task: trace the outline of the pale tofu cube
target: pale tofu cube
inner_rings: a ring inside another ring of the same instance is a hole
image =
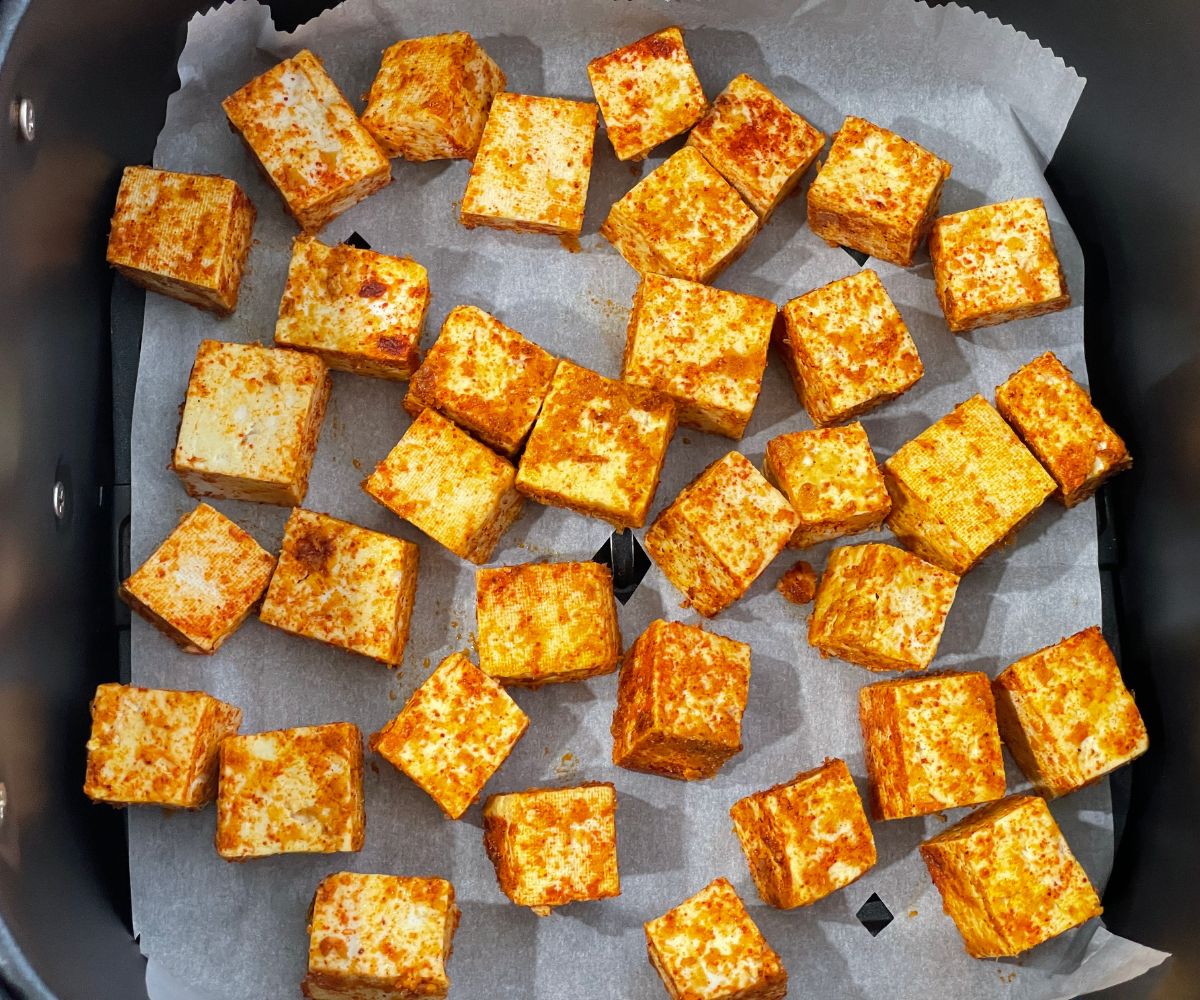
[[[264,594],[276,562],[245,530],[203,502],[182,518],[174,530],[136,571],[119,586],[120,598],[189,653],[211,654],[240,626]]]
[[[314,639],[395,666],[401,663],[407,640],[418,575],[419,551],[415,544],[318,513],[297,508],[286,523],[279,560],[260,612],[261,621],[291,634]]]
[[[818,584],[818,576],[813,566],[807,561],[799,560],[783,574],[776,586],[777,591],[790,603],[800,606],[813,602]]]
[[[304,232],[313,233],[347,209],[391,182],[390,162],[323,67],[321,59],[308,50],[302,50],[251,81],[221,103],[230,122],[237,129],[284,202],[286,208]]]
[[[237,306],[240,284],[250,249],[256,209],[239,185],[225,177],[176,173],[140,166],[124,168],[113,214],[107,250],[107,262],[134,284],[222,315],[232,313]]]
[[[565,360],[559,363],[518,467],[517,489],[540,503],[564,508],[603,520],[619,528],[643,526],[658,483],[666,452],[676,427],[676,408],[671,399],[655,391],[609,379]]]
[[[500,890],[516,905],[529,907],[540,916],[548,916],[553,907],[573,902],[603,899],[621,894],[616,849],[616,792],[612,783],[590,783],[570,788],[543,788],[490,796],[484,806],[484,847],[495,868]]]
[[[205,340],[200,343],[189,378],[172,465],[187,492],[194,497],[217,497],[293,506],[303,502],[332,383],[325,363],[316,355],[254,344],[239,344]]]
[[[757,890],[764,901],[782,910],[811,904],[856,880],[877,862],[874,840],[858,793],[846,764],[841,759],[827,759],[823,765],[798,775],[790,781],[742,798],[729,811]]]
[[[882,466],[893,506],[886,523],[905,546],[925,559],[961,575],[1012,536],[1056,488],[1056,484],[993,407],[978,394],[963,403],[899,449]]]
[[[505,684],[536,686],[546,683],[578,680],[615,671],[620,659],[622,645],[609,567],[593,562],[531,563],[476,571],[477,640],[481,670]]]
[[[221,745],[215,846],[220,857],[234,861],[285,853],[329,853],[361,850],[364,839],[365,818],[362,787],[363,756],[361,736],[357,726],[346,722],[227,737]]]
[[[662,393],[675,400],[679,424],[740,440],[758,399],[777,308],[772,302],[753,296],[717,289],[700,283],[646,273],[637,288],[628,327],[621,379]]]
[[[963,937],[967,953],[976,958],[1011,957],[1102,914],[1102,907],[1086,873],[1070,850],[1044,800],[1035,796],[1014,795],[980,809],[921,845],[919,850],[943,899],[944,911],[953,919]]]
[[[951,165],[919,145],[861,118],[848,116],[835,136],[828,155],[808,193],[808,218],[810,230],[833,246],[842,245],[902,267],[911,266],[916,250],[930,230],[936,216],[944,182],[951,174]]]
[[[87,745],[87,764],[83,792],[94,801],[115,805],[150,804],[173,808],[198,809],[213,799],[217,790],[218,751],[223,738],[237,734],[243,716],[240,709],[200,691],[159,690],[111,683],[99,685],[91,704],[91,733]]]
[[[732,452],[709,466],[660,513],[645,535],[645,549],[669,580],[684,594],[691,607],[706,617],[713,617],[741,597],[785,546],[799,524],[799,518],[786,498],[740,453]]]

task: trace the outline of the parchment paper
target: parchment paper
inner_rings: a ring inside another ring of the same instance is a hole
[[[214,810],[174,816],[148,808],[129,812],[134,927],[148,956],[151,996],[253,1000],[296,996],[306,961],[305,909],[320,878],[336,870],[438,875],[453,879],[463,913],[449,968],[456,997],[632,998],[664,995],[646,956],[641,926],[721,874],[731,879],[790,972],[793,995],[823,997],[1051,998],[1072,995],[1135,976],[1166,956],[1113,937],[1095,922],[1010,962],[969,959],[916,852],[917,843],[962,814],[875,824],[880,863],[856,884],[800,911],[780,912],[760,903],[726,813],[732,801],[836,755],[864,779],[855,693],[877,675],[816,654],[804,641],[807,610],[785,604],[772,587],[796,554],[784,554],[743,598],[708,627],[754,646],[744,751],[710,782],[681,783],[612,768],[609,731],[616,676],[514,693],[533,724],[487,792],[592,779],[616,782],[621,897],[570,906],[543,920],[506,902],[482,849],[479,805],[452,823],[411,782],[382,762],[366,772],[367,842],[360,854],[276,857],[235,866],[213,851]],[[859,113],[928,146],[954,165],[942,202],[946,213],[1021,195],[1045,198],[1075,305],[1067,312],[956,337],[948,333],[935,301],[927,256],[907,271],[873,261],[916,339],[927,373],[911,392],[862,420],[881,458],[977,390],[987,395],[1008,373],[1049,347],[1084,378],[1082,254],[1042,176],[1084,83],[1071,69],[1026,36],[966,9],[869,0],[745,1],[719,9],[697,3],[426,0],[350,0],[289,36],[275,32],[265,7],[243,0],[192,20],[154,161],[161,168],[226,174],[244,185],[260,213],[237,314],[223,321],[161,296],[148,295],[133,431],[133,561],[142,561],[193,503],[167,468],[193,353],[202,338],[270,343],[295,227],[223,118],[219,100],[284,56],[311,46],[349,96],[366,92],[384,47],[399,38],[465,28],[505,69],[511,90],[591,99],[585,61],[664,25],[679,23],[710,99],[739,71],[753,75],[829,134],[847,113]],[[244,708],[246,731],[350,719],[369,734],[387,721],[442,657],[473,641],[473,570],[365,497],[358,483],[405,431],[401,385],[337,373],[305,506],[420,542],[421,574],[406,659],[399,671],[250,622],[212,658],[187,656],[135,617],[131,677],[139,684],[207,690]],[[636,275],[596,232],[610,205],[636,181],[639,169],[618,163],[599,134],[580,254],[566,253],[553,238],[463,229],[456,220],[467,162],[394,163],[395,184],[329,224],[321,237],[335,243],[358,231],[376,250],[411,256],[428,266],[433,294],[425,345],[453,305],[475,303],[556,353],[616,378]],[[1049,503],[1010,546],[964,578],[934,665],[997,671],[1018,657],[1100,620],[1094,509],[1089,502],[1070,512]],[[789,199],[718,285],[783,301],[859,267],[807,231],[802,196]],[[497,550],[495,562],[590,558],[610,533],[605,524],[531,503]],[[1108,785],[1100,784],[1053,804],[1054,815],[1095,883],[1105,885],[1114,849]],[[770,436],[811,426],[774,355],[742,451],[758,464]],[[653,512],[732,442],[681,428],[669,452]],[[655,567],[619,614],[627,645],[655,616],[698,621]],[[268,547],[277,546],[287,511],[276,506],[215,502]],[[876,892],[896,918],[874,939],[854,915]],[[680,145],[678,139],[657,151],[642,174]],[[828,545],[805,555],[821,567]],[[1010,759],[1010,790],[1024,786]]]

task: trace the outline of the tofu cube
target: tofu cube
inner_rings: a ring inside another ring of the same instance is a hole
[[[1006,779],[990,679],[982,672],[936,674],[880,682],[859,689],[859,709],[873,816],[881,820],[907,818],[1000,799],[1005,795]]]
[[[317,889],[308,919],[309,936],[308,971],[300,989],[309,1000],[410,1000],[414,998],[446,998],[451,984],[445,968],[460,915],[452,884],[444,879],[341,872],[324,877]]]
[[[313,354],[254,345],[202,340],[189,379],[172,466],[187,492],[194,497],[217,497],[293,506],[303,501],[332,382],[325,363]]]
[[[919,145],[861,118],[849,116],[835,135],[828,156],[808,192],[808,218],[810,230],[833,246],[842,245],[902,267],[910,266],[918,246],[925,239],[936,216],[944,182],[951,174],[951,165]]]
[[[882,466],[893,505],[886,524],[906,547],[924,558],[961,576],[1015,533],[1055,489],[1057,485],[990,404],[976,394],[896,451]]]
[[[799,560],[784,573],[777,584],[776,589],[790,603],[801,606],[813,602],[818,584],[818,578],[814,568],[808,561]]]
[[[221,103],[230,122],[240,134],[284,202],[286,208],[305,233],[313,233],[346,210],[391,182],[390,162],[323,67],[321,59],[308,50],[302,50],[251,81]]]
[[[185,516],[148,559],[120,585],[119,596],[135,611],[189,652],[211,654],[240,626],[265,592],[276,562],[249,534],[213,508],[202,503]]]
[[[879,528],[892,507],[882,473],[877,464],[864,428],[856,421],[844,426],[783,434],[768,441],[764,461],[764,472],[768,480],[786,496],[799,517],[800,525],[789,540],[789,548],[804,548],[826,541]]]
[[[593,562],[562,562],[517,565],[477,570],[476,575],[477,641],[481,671],[506,684],[537,686],[547,683],[579,680],[617,670],[622,646],[609,567]]]
[[[321,641],[393,666],[400,664],[407,641],[418,573],[419,551],[415,544],[322,514],[297,508],[293,510],[285,527],[280,556],[260,612],[261,621],[292,634]]]
[[[505,88],[505,74],[470,34],[458,32],[401,40],[385,50],[361,121],[387,155],[414,161],[473,157],[478,147],[493,96]]]
[[[741,453],[731,452],[708,467],[660,513],[645,535],[645,549],[669,580],[685,595],[690,606],[706,617],[713,617],[741,597],[785,546],[799,524],[799,517],[788,502]]]
[[[622,380],[664,393],[675,401],[680,424],[739,440],[751,416],[760,391],[770,338],[777,312],[775,303],[753,296],[717,289],[700,283],[648,273],[642,277],[634,299],[623,362]]]
[[[589,783],[572,788],[543,788],[490,796],[484,806],[484,847],[495,868],[500,890],[516,905],[529,907],[540,916],[548,916],[553,907],[573,902],[609,898],[620,894],[615,821],[617,798],[612,783]]]
[[[495,95],[461,203],[460,220],[468,229],[480,225],[521,232],[547,233],[570,239],[581,233],[592,162],[597,113],[596,104],[550,97],[501,92]]]
[[[436,670],[415,690],[399,714],[369,740],[369,747],[418,784],[450,819],[458,819],[476,799],[489,779],[499,769],[529,725],[529,719],[496,681],[481,671],[462,653],[455,653],[443,660]]]
[[[232,313],[237,306],[240,284],[250,249],[256,209],[239,185],[225,177],[176,173],[136,165],[124,168],[113,214],[107,250],[107,262],[132,283],[224,316]]]
[[[964,939],[966,951],[975,958],[1015,956],[1102,913],[1100,902],[1085,872],[1071,852],[1044,800],[1036,796],[1014,795],[977,810],[920,846],[921,854],[942,897],[944,911],[953,919]]]
[[[420,363],[418,346],[430,297],[426,268],[416,262],[346,245],[328,246],[310,237],[298,237],[295,242],[275,330],[277,346],[311,351],[321,356],[329,367],[362,375],[395,380],[408,379]]]
[[[445,415],[499,453],[512,458],[521,448],[539,412],[558,364],[557,359],[489,314],[473,306],[457,306],[447,316],[436,341],[411,380],[403,405],[414,418],[428,407]]]
[[[671,155],[613,205],[600,230],[635,270],[702,282],[710,282],[745,250],[760,226],[758,216],[742,200],[735,189],[692,146],[686,146]]]
[[[98,686],[91,704],[91,733],[87,745],[87,764],[83,791],[90,799],[115,805],[152,804],[170,808],[199,809],[216,795],[218,750],[224,737],[236,735],[242,720],[241,710],[201,691],[161,690],[107,683]]]
[[[699,892],[663,915],[644,924],[650,961],[662,979],[670,996],[695,1000],[782,1000],[787,991],[787,973],[778,955],[763,937],[731,884],[719,877]]]
[[[565,360],[559,363],[521,459],[516,480],[518,490],[542,504],[564,508],[606,521],[617,528],[642,527],[655,493],[666,452],[676,426],[676,409],[671,399],[655,391],[609,379]]]
[[[729,811],[757,890],[764,901],[782,910],[811,904],[856,880],[876,863],[876,848],[861,800],[846,764],[841,759],[827,759],[821,766],[799,774],[790,781],[742,798]]]
[[[741,720],[746,707],[752,655],[747,644],[676,622],[654,620],[626,653],[619,677],[616,710],[612,719],[613,762],[624,768],[685,780],[713,777],[729,758],[741,751]]]
[[[1013,757],[1040,794],[1048,798],[1066,794],[1096,781],[1148,750],[1148,734],[1133,698],[1123,682],[1118,665],[1099,628],[1091,627],[1013,663],[994,680],[993,687],[1001,734]]]
[[[609,139],[619,160],[642,160],[655,146],[689,129],[707,110],[707,101],[678,27],[669,27],[588,62],[587,73],[597,102],[603,115]]]
[[[1132,459],[1123,440],[1105,421],[1084,389],[1071,377],[1071,373],[1052,352],[1046,352],[1014,373],[996,391],[996,405],[1001,414],[1056,482],[1055,497],[1069,509],[1093,495],[1098,487],[1110,477],[1131,467]]]
[[[365,819],[362,788],[363,754],[359,728],[345,721],[330,724],[227,737],[220,746],[220,777],[217,803],[216,852],[231,862],[284,853],[329,853],[360,850],[363,846]]]
[[[956,575],[897,547],[872,543],[832,549],[817,591],[808,627],[808,641],[826,657],[832,655],[875,671],[925,670],[934,658],[959,581]]]
[[[929,247],[937,296],[951,332],[962,332],[1066,309],[1071,303],[1042,199],[1025,198],[973,209],[937,219],[930,232]]]
[[[844,422],[903,394],[921,378],[925,369],[903,320],[875,271],[866,269],[790,300],[783,308],[785,332],[777,342],[798,398],[817,427]]]
[[[764,221],[797,186],[824,146],[826,136],[785,104],[760,82],[744,73],[733,79],[715,100],[709,112],[690,132],[687,143],[697,149],[725,178]]]
[[[425,410],[410,426],[400,441],[362,484],[365,492],[398,516],[405,519],[459,557],[479,564],[488,561],[503,532],[514,522],[521,512],[523,498],[515,489],[515,466],[464,432],[434,410]]]

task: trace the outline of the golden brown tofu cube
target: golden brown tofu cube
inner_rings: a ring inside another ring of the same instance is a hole
[[[172,466],[187,492],[194,497],[218,497],[293,506],[303,501],[332,383],[325,363],[316,355],[258,345],[203,340],[200,344],[189,379]]]
[[[655,391],[609,379],[563,359],[559,364],[519,464],[516,483],[519,491],[541,503],[564,508],[603,520],[619,528],[643,526],[655,493],[666,452],[676,426],[676,409],[671,399]]]
[[[760,391],[770,338],[777,311],[775,303],[753,296],[717,289],[700,283],[646,273],[638,286],[628,326],[622,380],[661,392],[675,400],[679,424],[740,440],[751,416]]]
[[[790,109],[764,85],[747,75],[741,74],[733,79],[715,100],[710,111],[690,132],[687,142],[698,150],[734,187],[755,212],[765,221],[784,198],[794,190],[823,147],[826,136],[800,115]]]
[[[654,273],[701,282],[711,281],[746,249],[759,227],[759,219],[733,188],[693,147],[685,146],[659,165],[613,205],[600,230],[634,269],[643,274]]]
[[[963,403],[899,449],[882,465],[893,506],[886,523],[904,545],[925,559],[961,575],[1012,536],[1054,490],[1055,483],[994,408],[978,394]]]
[[[311,351],[321,356],[329,367],[358,374],[396,380],[408,379],[420,362],[418,346],[430,297],[426,268],[415,262],[345,245],[328,246],[310,237],[298,237],[293,245],[293,252],[275,329],[275,342],[278,346]]]
[[[495,868],[499,887],[514,904],[530,907],[538,916],[547,916],[553,907],[573,902],[603,899],[621,894],[616,849],[616,792],[612,783],[589,783],[572,788],[543,788],[490,796],[484,806],[484,847]]]
[[[463,653],[455,653],[443,660],[434,673],[415,690],[399,714],[369,740],[370,748],[418,784],[450,819],[458,819],[476,799],[489,779],[499,769],[527,728],[530,720],[496,681],[475,667]]]
[[[380,68],[371,88],[362,122],[388,156],[399,156],[411,161],[473,157],[479,145],[487,115],[495,94],[505,88],[506,76],[471,35],[460,31],[399,41],[384,51]]]
[[[521,513],[523,498],[514,487],[516,471],[513,465],[470,436],[434,410],[425,410],[410,426],[400,441],[362,484],[366,494],[462,558],[479,564],[488,561],[500,537]]]
[[[1012,320],[1037,316],[1067,308],[1071,303],[1042,199],[1026,198],[978,208],[936,219],[930,232],[929,247],[936,293],[951,332],[963,332]]]
[[[318,886],[308,918],[309,944],[307,974],[301,985],[303,995],[311,1000],[430,1000],[447,997],[451,982],[445,968],[460,915],[452,884],[444,879],[342,872],[326,876]]]
[[[321,641],[393,666],[400,664],[407,641],[418,576],[419,550],[415,544],[321,514],[297,508],[292,511],[285,528],[279,560],[260,612],[261,621],[289,633]]]
[[[119,595],[131,608],[189,652],[211,654],[239,627],[264,594],[276,562],[246,531],[203,502],[182,518],[177,526],[140,568],[120,585]]]
[[[798,397],[817,426],[825,426],[846,421],[906,392],[922,377],[924,368],[907,328],[876,272],[866,269],[790,300],[783,308],[785,331],[778,344]]]
[[[668,27],[589,62],[587,72],[597,102],[604,117],[607,132],[618,160],[642,160],[657,145],[687,130],[702,116],[707,108],[707,101],[685,46],[681,30],[677,27]]]
[[[217,804],[216,850],[221,857],[233,861],[284,853],[330,853],[362,849],[365,820],[362,789],[363,752],[360,732],[354,724],[341,722],[229,737],[220,746],[220,777]]]
[[[106,261],[132,283],[225,316],[236,309],[240,284],[250,249],[256,210],[239,185],[224,177],[176,173],[139,166],[125,167],[112,218]]]
[[[699,892],[663,915],[644,924],[650,961],[660,976],[670,997],[693,1000],[781,1000],[787,994],[787,973],[779,957],[760,932],[731,884],[719,877]]]
[[[917,248],[929,232],[937,212],[943,185],[951,172],[951,165],[917,144],[861,118],[849,116],[835,135],[826,160],[808,191],[808,219],[811,230],[832,245],[842,245],[903,267],[910,266]]]
[[[804,548],[821,542],[879,528],[892,507],[883,476],[876,462],[866,432],[859,422],[844,426],[783,434],[768,441],[764,461],[765,477],[787,497],[800,519],[800,525],[789,540],[789,547]]]
[[[1100,902],[1086,874],[1073,855],[1044,800],[1036,796],[1014,795],[982,808],[920,846],[921,854],[943,899],[944,911],[953,919],[963,937],[967,953],[977,958],[1014,956],[1102,913]]]
[[[540,410],[558,363],[556,358],[482,310],[472,306],[458,306],[447,315],[437,339],[411,380],[403,405],[414,418],[427,407],[442,413],[503,455],[512,457],[519,451]]]
[[[729,811],[757,889],[763,901],[778,908],[787,909],[808,905],[853,882],[874,865],[877,859],[873,836],[858,793],[846,764],[841,759],[827,759],[823,765],[798,775],[790,781],[742,798]]]
[[[91,704],[91,734],[87,744],[87,765],[83,791],[90,799],[115,805],[152,804],[174,808],[199,809],[216,795],[218,750],[222,740],[237,733],[243,717],[240,709],[200,691],[159,690],[109,683],[98,686]]]
[[[1091,627],[1013,663],[994,680],[993,687],[1001,734],[1015,760],[1040,794],[1050,797],[1066,794],[1093,782],[1144,753],[1148,747],[1148,733],[1133,698],[1123,682],[1118,665],[1099,628]]]
[[[887,820],[928,814],[1003,798],[1007,786],[990,680],[983,672],[937,674],[885,681],[859,689],[859,716],[863,736],[872,810],[876,819]]]
[[[996,404],[1000,413],[1055,480],[1058,487],[1054,494],[1068,509],[1088,498],[1110,477],[1132,466],[1132,459],[1123,440],[1104,420],[1084,389],[1071,377],[1071,373],[1052,352],[1046,352],[1014,373],[996,391]]]
[[[595,104],[551,97],[501,93],[495,95],[461,203],[460,220],[467,228],[484,225],[500,229],[575,237],[581,232],[591,171],[597,112]]]
[[[813,601],[818,584],[818,579],[814,568],[808,561],[799,560],[780,577],[776,588],[782,596],[792,604],[803,605]]]
[[[751,668],[749,645],[681,623],[654,620],[626,653],[619,677],[616,710],[612,719],[613,762],[621,767],[686,780],[713,777],[729,758],[741,751],[741,720],[746,706]]]
[[[954,574],[897,547],[872,543],[833,549],[819,584],[809,622],[808,641],[822,653],[878,671],[925,670],[935,655],[959,580]]]
[[[314,233],[347,209],[391,182],[390,162],[323,67],[321,59],[308,50],[302,50],[251,81],[221,103],[228,118],[241,135],[303,232]]]
[[[546,683],[578,680],[615,671],[621,656],[621,641],[610,569],[595,562],[563,562],[519,565],[477,570],[476,575],[477,640],[481,670],[503,683],[532,686]]]
[[[741,454],[732,452],[709,466],[660,513],[645,535],[645,549],[669,580],[684,593],[690,606],[706,617],[712,617],[741,597],[784,547],[799,524],[799,518],[785,497]]]

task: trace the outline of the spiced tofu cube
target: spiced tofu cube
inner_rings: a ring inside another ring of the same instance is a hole
[[[477,640],[481,670],[504,684],[536,686],[546,683],[578,680],[615,671],[621,656],[621,641],[610,569],[594,561],[526,564],[477,570],[476,575]]]
[[[362,849],[365,820],[362,789],[363,752],[360,732],[354,724],[341,722],[230,737],[220,747],[220,775],[217,809],[216,848],[220,857],[233,861],[285,853],[330,853]]]
[[[152,554],[119,588],[119,596],[133,609],[190,653],[211,654],[239,627],[264,594],[276,562],[246,531],[203,502],[182,518],[177,526]]]
[[[115,805],[150,804],[173,808],[198,809],[216,795],[218,752],[222,740],[237,733],[243,716],[240,709],[200,691],[159,690],[109,683],[99,685],[91,704],[91,733],[87,745],[87,765],[83,792],[94,801]]]
[[[977,958],[1015,956],[1102,913],[1102,907],[1087,875],[1073,855],[1043,798],[1016,794],[982,808],[921,845],[920,852],[943,899],[943,907],[962,933],[967,953]]]
[[[189,379],[172,466],[188,493],[195,497],[217,497],[285,505],[303,502],[332,383],[324,360],[311,354],[259,345],[201,341]]]
[[[140,166],[125,167],[112,217],[106,261],[134,284],[225,316],[236,308],[240,284],[250,249],[256,210],[239,185],[225,177],[176,173]]]
[[[818,578],[814,568],[808,561],[799,560],[783,574],[776,586],[777,591],[790,603],[801,606],[813,602],[818,584]]]
[[[515,904],[529,907],[540,916],[548,916],[553,907],[579,901],[597,900],[621,894],[616,849],[616,792],[612,783],[590,783],[570,788],[543,788],[490,796],[484,806],[484,847],[495,868],[500,889]]]
[[[713,617],[742,596],[791,538],[800,520],[786,498],[740,453],[732,452],[709,466],[660,513],[645,535],[645,549],[669,580],[684,593],[690,606],[706,617]]]
[[[886,523],[902,543],[923,558],[961,575],[1013,535],[1055,489],[1057,485],[992,406],[976,394],[896,451],[882,466],[893,506]]]
[[[853,882],[877,862],[873,836],[858,793],[846,764],[841,759],[827,759],[823,765],[798,775],[790,781],[750,795],[736,802],[729,811],[757,890],[764,901],[777,908],[788,909],[808,905]]]
[[[401,662],[407,640],[418,575],[419,550],[415,544],[322,514],[298,508],[292,511],[285,528],[280,557],[261,609],[261,620],[286,632],[313,639],[395,666]]]
[[[680,424],[739,440],[751,416],[760,391],[770,338],[777,311],[773,302],[681,279],[646,273],[638,286],[628,326],[622,380],[661,392],[675,400]]]

